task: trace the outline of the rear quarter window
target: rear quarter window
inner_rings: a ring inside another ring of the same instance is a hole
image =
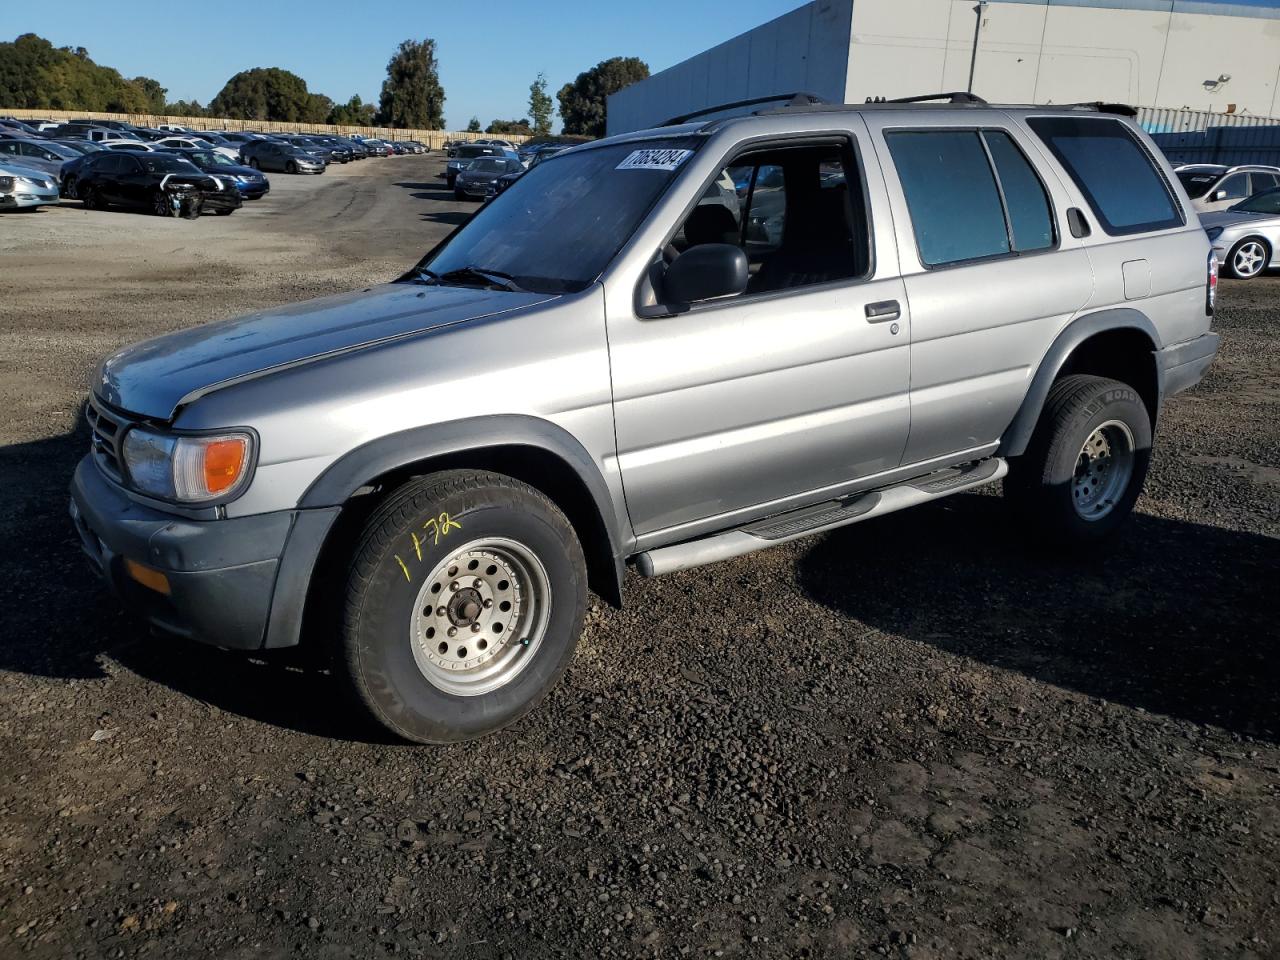
[[[1145,147],[1121,121],[1101,117],[1036,117],[1026,121],[1058,160],[1083,194],[1107,234],[1126,235],[1180,227],[1185,222],[1168,184]]]

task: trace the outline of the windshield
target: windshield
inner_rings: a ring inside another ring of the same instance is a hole
[[[1187,193],[1189,198],[1196,199],[1203,197],[1209,190],[1221,177],[1223,171],[1205,171],[1187,170],[1185,171],[1177,171],[1176,175]]]
[[[138,158],[147,172],[156,173],[199,173],[198,169],[186,159],[162,154],[135,154]]]
[[[467,166],[468,172],[489,173],[504,173],[508,171],[508,161],[497,158],[485,158],[475,160]]]
[[[563,154],[528,172],[476,214],[418,266],[438,278],[468,268],[510,276],[519,288],[541,293],[578,292],[593,283],[625,243],[701,142],[693,137],[604,146]]]
[[[486,156],[494,156],[502,154],[500,148],[483,146],[463,146],[458,149],[457,153],[457,157],[465,159]]]
[[[1280,215],[1280,189],[1271,189],[1248,198],[1243,201],[1232,206],[1230,210],[1235,211],[1276,215]]]
[[[223,154],[210,150],[206,151],[192,151],[191,158],[196,162],[203,165],[220,166],[236,166],[235,162]]]

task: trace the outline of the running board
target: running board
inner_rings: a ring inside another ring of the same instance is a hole
[[[646,551],[636,558],[637,569],[644,577],[653,577],[747,554],[781,543],[915,506],[999,480],[1008,473],[1008,464],[1002,457],[989,459],[928,474],[897,485],[845,497],[766,518],[738,528],[699,539]]]

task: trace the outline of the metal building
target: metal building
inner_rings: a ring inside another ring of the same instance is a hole
[[[856,103],[875,96],[895,97],[938,91],[967,90],[994,102],[1062,103],[1101,100],[1155,108],[1275,117],[1280,111],[1280,0],[918,0],[816,0],[661,72],[608,98],[608,133],[626,132],[714,104],[797,91],[815,93],[830,101]]]

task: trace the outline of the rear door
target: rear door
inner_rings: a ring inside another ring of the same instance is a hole
[[[1088,300],[1093,284],[1088,256],[1064,223],[1067,197],[1055,178],[1042,176],[1028,158],[1037,154],[1025,133],[1001,113],[986,110],[972,122],[921,126],[909,112],[866,112],[888,180],[907,300],[911,308],[911,431],[902,463],[920,465],[990,455],[1018,410],[1041,358],[1057,334]]]

